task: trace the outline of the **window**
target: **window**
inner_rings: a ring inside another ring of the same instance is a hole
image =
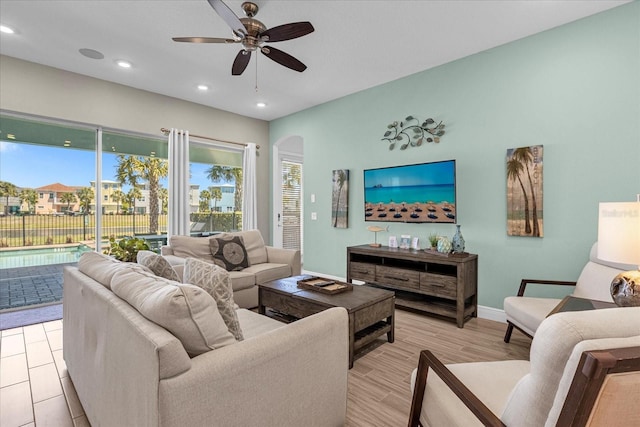
[[[61,209],[86,213],[82,221],[54,237],[54,244],[66,242],[69,236],[75,242],[95,239],[97,250],[110,235],[163,234],[168,230],[168,180],[166,170],[157,182],[150,183],[145,180],[118,182],[116,171],[119,163],[133,157],[150,164],[159,159],[165,163],[154,167],[165,167],[168,160],[167,138],[107,129],[93,125],[72,124],[64,121],[30,118],[1,112],[4,133],[9,128],[14,135],[25,135],[22,140],[4,143],[19,145],[29,151],[30,164],[44,165],[37,168],[42,175],[34,186],[33,198],[38,201],[29,209],[48,212]],[[243,149],[226,144],[218,145],[192,140],[189,149],[189,162],[191,166],[191,188],[189,194],[192,232],[241,230],[242,163]],[[58,181],[56,170],[50,168],[51,159],[55,159],[59,168],[74,169],[74,182],[60,181],[64,186],[78,186],[69,192],[76,196],[73,202],[60,201],[55,191],[45,193],[36,189]],[[22,189],[26,180],[23,176],[27,169],[20,162],[14,161],[15,165],[7,166],[9,157],[3,153],[0,180],[11,182]],[[43,244],[52,233],[48,230],[39,231],[32,239],[35,244]],[[217,195],[204,204],[201,198],[202,191],[209,191],[210,187],[218,187]],[[100,177],[96,176],[97,167],[95,154],[98,141],[101,142]],[[142,196],[131,194],[134,186],[142,192]],[[57,141],[73,141],[70,148]],[[49,135],[64,135],[64,138],[51,139]],[[15,244],[24,244],[16,237]],[[108,218],[103,214],[114,214]],[[22,207],[26,211],[26,201]],[[129,214],[135,212],[136,218]]]

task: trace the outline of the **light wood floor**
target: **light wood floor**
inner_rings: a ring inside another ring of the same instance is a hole
[[[455,363],[513,359],[528,359],[531,340],[515,330],[509,344],[504,343],[503,338],[507,324],[476,318],[468,321],[462,329],[456,327],[455,323],[396,309],[395,328],[395,341],[392,345],[381,339],[377,340],[377,347],[356,359],[354,366],[349,373],[347,420],[347,427],[369,427],[406,426],[411,403],[410,378],[412,372],[417,366],[420,351],[426,349],[430,350],[445,363]]]
[[[504,324],[481,319],[471,319],[461,330],[453,323],[396,309],[395,341],[392,345],[381,338],[357,357],[353,368],[349,372],[347,427],[390,427],[406,425],[410,404],[410,374],[417,365],[419,351],[429,349],[447,363],[528,358],[530,339],[515,331],[510,344],[502,342],[505,328]],[[62,321],[56,321],[2,331],[0,339],[0,427],[24,426],[89,426],[66,369],[62,356]]]

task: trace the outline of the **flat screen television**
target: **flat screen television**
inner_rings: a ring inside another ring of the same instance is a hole
[[[364,193],[365,221],[419,223],[456,223],[456,173],[455,160],[442,161],[364,170]]]

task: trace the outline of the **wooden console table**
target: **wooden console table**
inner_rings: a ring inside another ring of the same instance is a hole
[[[347,282],[358,280],[365,281],[368,285],[396,291],[395,307],[410,309],[454,319],[461,329],[465,322],[472,317],[477,317],[477,255],[468,253],[443,255],[421,250],[391,248],[384,246],[378,248],[367,245],[347,247]]]

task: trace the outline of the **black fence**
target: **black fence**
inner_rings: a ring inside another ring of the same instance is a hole
[[[0,216],[0,247],[12,247],[67,244],[85,241],[92,241],[96,240],[95,232],[96,228],[96,216],[91,214],[84,215],[8,215]],[[168,215],[158,215],[156,230],[150,228],[151,219],[149,214],[133,214],[125,215],[107,214],[101,216],[101,226],[100,239],[105,240],[111,237],[120,238],[126,236],[138,236],[151,240],[158,240],[167,235]],[[219,231],[232,231],[241,229],[242,216],[240,212],[224,213],[212,212],[214,213],[191,213],[191,229],[192,235],[204,234]]]

